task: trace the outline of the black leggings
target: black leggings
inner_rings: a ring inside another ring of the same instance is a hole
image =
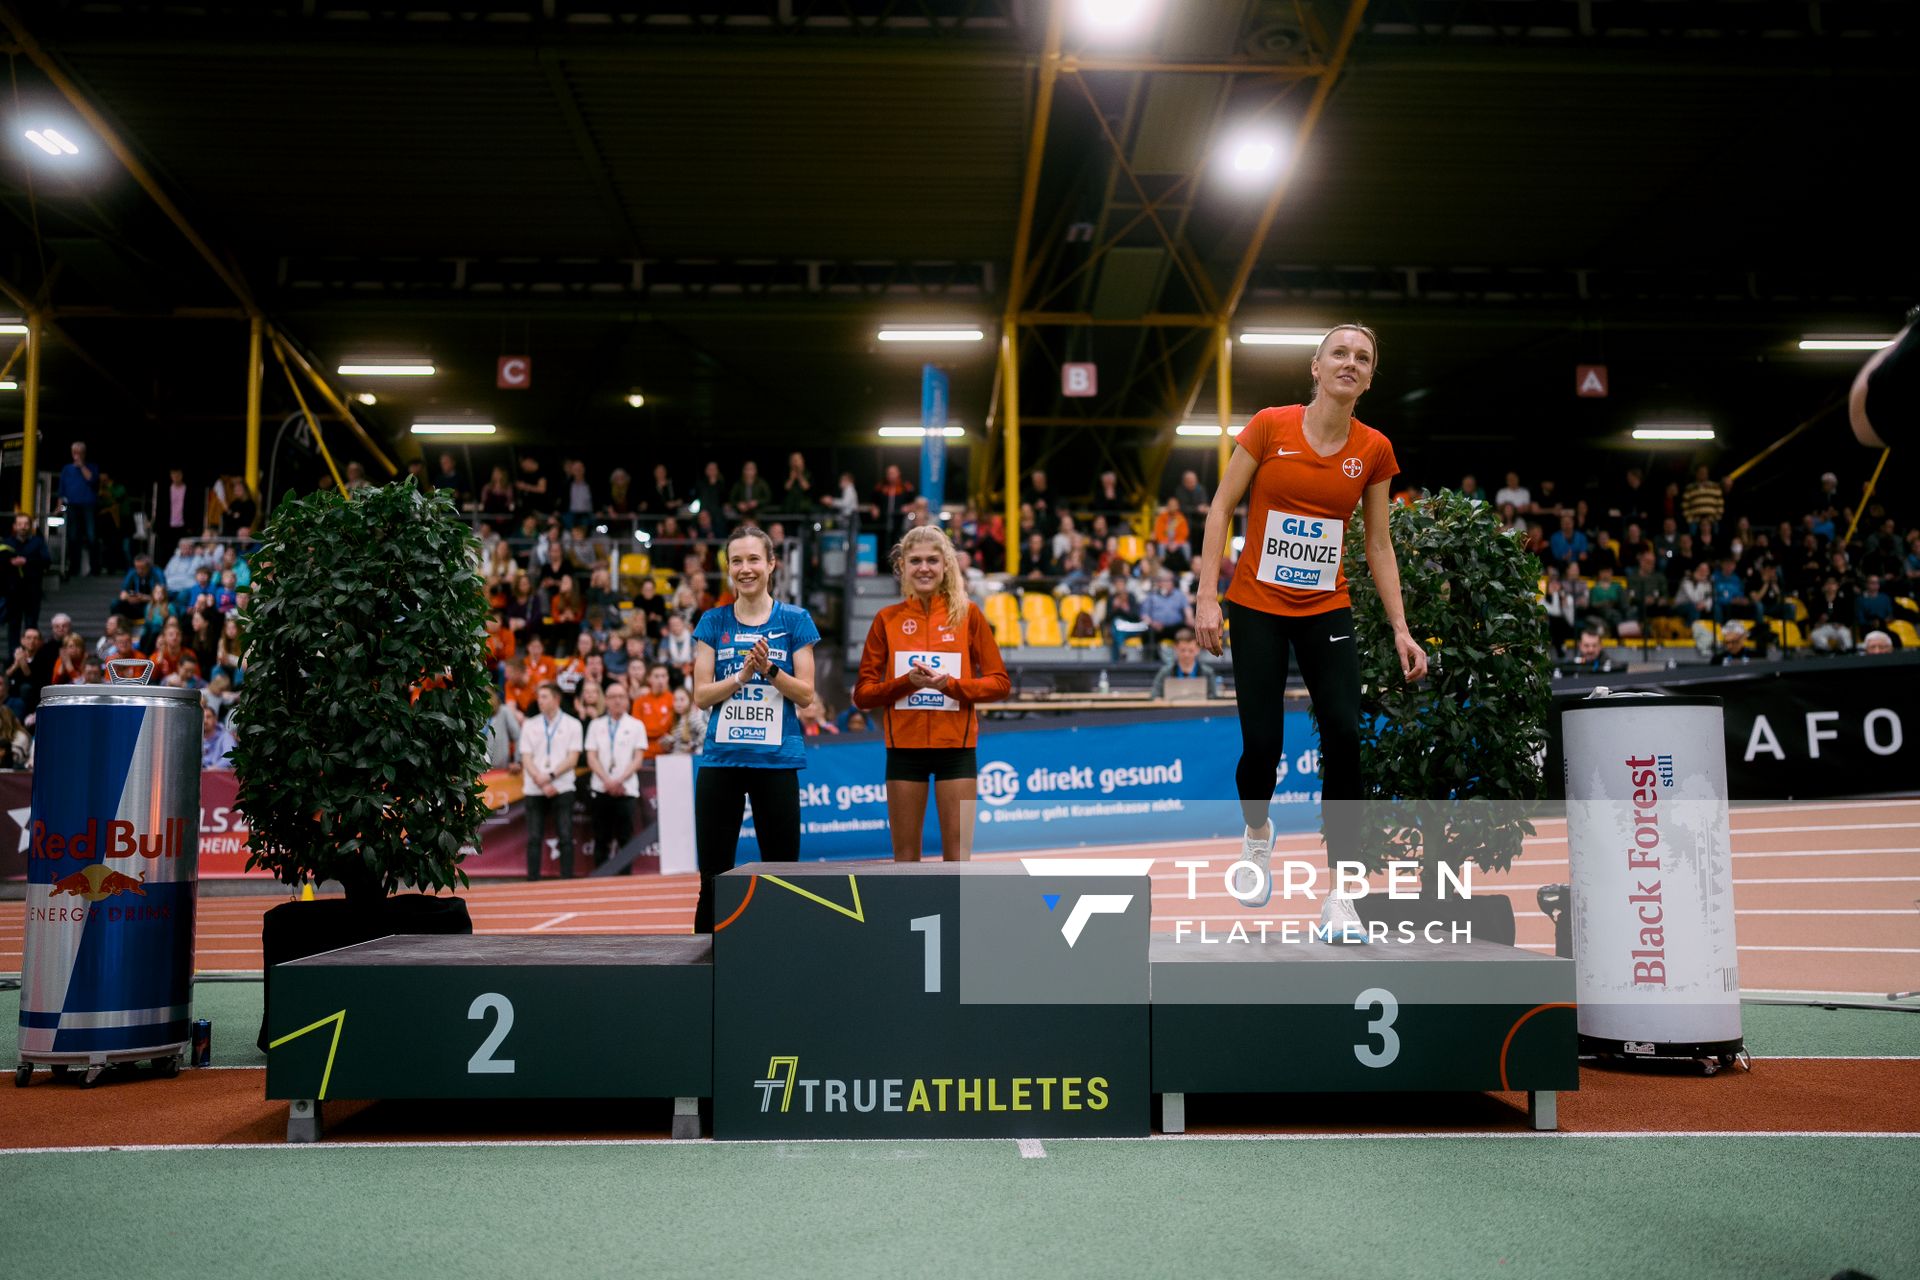
[[[751,798],[761,861],[790,863],[798,859],[801,826],[798,769],[730,766],[701,766],[696,773],[695,830],[700,886],[694,926],[695,934],[712,933],[714,920],[714,877],[733,868],[747,799]]]
[[[1357,816],[1355,803],[1361,798],[1359,756],[1360,668],[1350,607],[1304,617],[1271,614],[1230,601],[1231,655],[1244,749],[1236,770],[1236,785],[1247,827],[1257,830],[1266,824],[1278,766],[1284,758],[1284,695],[1291,648],[1319,721],[1323,813],[1330,862],[1352,850],[1350,824]]]

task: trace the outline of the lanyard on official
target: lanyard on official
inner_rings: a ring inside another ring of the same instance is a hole
[[[558,718],[557,716],[550,720],[542,716],[546,739],[546,750],[543,758],[546,771],[550,776],[553,769],[552,746]]]

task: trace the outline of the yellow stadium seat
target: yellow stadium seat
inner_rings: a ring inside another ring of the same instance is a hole
[[[1904,619],[1899,619],[1891,622],[1887,628],[1900,642],[1903,647],[1910,650],[1920,650],[1920,629],[1911,622]]]
[[[1788,597],[1788,603],[1793,607],[1793,621],[1800,624],[1806,624],[1808,617],[1808,612],[1803,602],[1798,597]]]
[[[1030,647],[1058,647],[1064,645],[1064,638],[1057,615],[1048,613],[1035,615],[1028,618],[1025,630],[1025,644]]]
[[[1083,594],[1070,594],[1059,599],[1059,614],[1062,625],[1070,632],[1075,620],[1080,613],[1091,611],[1095,605],[1091,596]]]
[[[1060,622],[1059,609],[1053,596],[1044,592],[1030,591],[1022,595],[1020,603],[1021,617],[1029,629],[1029,643],[1035,643],[1031,639],[1032,628],[1038,623],[1050,622],[1057,632]]]
[[[1017,626],[1019,619],[1019,606],[1015,596],[1007,592],[998,592],[988,597],[983,606],[983,610],[987,617],[997,628],[1003,625]]]
[[[1896,597],[1895,601],[1897,606],[1909,612],[1920,613],[1920,604],[1914,597]]]
[[[1775,620],[1775,624],[1780,630],[1782,646],[1787,649],[1799,649],[1807,647],[1808,642],[1799,622],[1787,620]]]
[[[1145,540],[1137,534],[1123,534],[1116,539],[1115,555],[1130,564],[1137,563],[1142,557],[1145,551]]]
[[[989,620],[997,646],[1003,649],[1016,648],[1021,645],[1021,633],[1018,618],[1011,616],[1005,616],[994,618],[990,616]]]

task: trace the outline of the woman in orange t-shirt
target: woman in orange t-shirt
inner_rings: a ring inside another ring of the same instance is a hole
[[[978,704],[1006,699],[1012,688],[990,626],[979,607],[970,603],[956,553],[945,533],[934,525],[909,529],[892,556],[906,598],[881,610],[870,626],[853,695],[855,706],[883,714],[889,823],[895,860],[919,862],[929,783],[932,777],[944,860],[969,860],[977,799]]]
[[[670,748],[669,735],[678,717],[674,709],[670,667],[663,663],[654,663],[647,669],[644,688],[633,697],[632,714],[641,721],[647,735],[646,755],[650,757],[665,753]]]
[[[1311,366],[1315,394],[1310,404],[1263,409],[1243,428],[1207,516],[1196,590],[1196,628],[1201,645],[1217,656],[1222,652],[1223,626],[1217,587],[1221,560],[1238,503],[1245,497],[1249,507],[1246,542],[1226,594],[1232,617],[1232,659],[1243,745],[1235,779],[1246,825],[1242,855],[1259,873],[1239,876],[1231,891],[1249,906],[1264,906],[1272,892],[1268,868],[1273,836],[1268,810],[1284,748],[1282,704],[1291,649],[1313,703],[1320,730],[1323,815],[1330,864],[1351,852],[1361,788],[1359,761],[1360,665],[1342,556],[1348,521],[1357,504],[1364,507],[1367,562],[1389,619],[1404,679],[1415,681],[1426,674],[1427,658],[1408,630],[1388,521],[1389,487],[1399,468],[1387,438],[1351,415],[1375,375],[1378,339],[1366,326],[1345,323],[1322,338]],[[1322,906],[1322,926],[1345,939],[1365,942],[1365,930],[1349,901],[1328,893]]]

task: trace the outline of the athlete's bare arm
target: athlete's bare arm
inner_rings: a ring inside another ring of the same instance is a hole
[[[1424,677],[1428,668],[1427,656],[1411,636],[1406,619],[1399,572],[1390,533],[1389,481],[1380,481],[1365,488],[1362,500],[1367,558],[1371,573],[1393,632],[1395,646],[1405,679],[1411,682]]]

